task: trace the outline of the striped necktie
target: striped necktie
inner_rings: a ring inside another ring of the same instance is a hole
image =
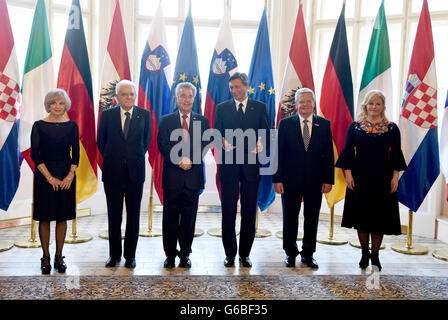
[[[306,119],[302,122],[304,123],[303,130],[303,140],[305,148],[306,152],[307,151],[310,141],[310,134],[308,124],[309,120]]]

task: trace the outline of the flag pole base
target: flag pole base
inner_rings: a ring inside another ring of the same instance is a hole
[[[199,237],[203,235],[204,234],[204,230],[203,230],[200,228],[195,228],[194,238],[195,237]]]
[[[317,238],[317,242],[322,243],[320,244],[335,245],[344,245],[348,243],[348,241],[345,237],[339,236],[335,236],[331,237],[327,234],[318,234]]]
[[[428,253],[428,251],[427,247],[421,245],[415,244],[410,247],[409,247],[407,243],[397,243],[391,245],[392,250],[393,250],[400,253],[412,255],[424,255]]]
[[[71,244],[87,242],[91,240],[92,240],[92,236],[90,234],[86,233],[79,233],[75,234],[70,234],[66,236],[65,243],[69,243]]]
[[[0,252],[6,251],[11,249],[14,245],[15,244],[11,241],[0,241]]]
[[[222,237],[222,229],[220,228],[212,228],[207,231],[207,233],[211,236],[218,237]],[[239,231],[236,230],[236,235],[239,235]]]
[[[153,228],[150,230],[147,228],[140,230],[139,236],[146,237],[157,237],[162,236],[162,230],[159,228]]]
[[[438,249],[440,250],[436,250],[432,253],[433,257],[434,257],[441,260],[448,261],[448,249]]]
[[[283,231],[280,231],[276,232],[276,237],[280,239],[283,239]],[[297,236],[297,240],[299,240],[299,241],[303,240],[303,232],[298,232]]]
[[[40,240],[37,239],[33,240],[29,238],[21,238],[23,239],[19,239],[14,242],[14,245],[21,248],[37,248],[41,247],[41,245]],[[49,243],[50,246],[51,242],[51,240]]]
[[[109,235],[108,230],[104,230],[100,232],[99,235],[100,238],[108,240],[109,239]],[[123,229],[122,228],[121,233],[122,237],[120,238],[124,239],[125,237],[125,230]]]
[[[361,248],[361,247],[360,243],[358,239],[352,239],[354,240],[350,240],[349,243],[352,246],[357,248]],[[380,250],[383,249],[387,248],[386,247],[384,243],[382,243],[380,247]],[[369,243],[369,249],[372,249],[372,246],[370,240]]]
[[[273,234],[268,230],[264,229],[257,229],[256,232],[255,237],[258,238],[262,238],[269,237]]]

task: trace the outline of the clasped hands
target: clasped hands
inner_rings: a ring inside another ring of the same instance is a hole
[[[72,181],[74,177],[74,173],[70,171],[67,175],[62,181],[54,177],[49,177],[51,178],[47,179],[48,183],[52,186],[54,191],[58,191],[59,189],[63,190],[67,190],[70,188]]]
[[[234,146],[227,142],[225,138],[222,138],[222,148],[226,151],[231,151],[237,148]],[[259,153],[263,151],[263,146],[261,142],[261,137],[258,138],[256,146],[251,152],[251,153],[255,154]]]
[[[191,169],[192,165],[192,161],[188,158],[187,157],[183,157],[179,163],[179,167],[184,170],[186,171],[190,169]]]

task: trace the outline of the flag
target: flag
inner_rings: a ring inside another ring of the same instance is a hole
[[[163,205],[162,174],[163,158],[159,151],[157,143],[158,125],[162,116],[169,113],[170,99],[171,67],[169,56],[167,50],[166,33],[162,7],[160,3],[158,9],[154,18],[141,61],[140,77],[139,82],[138,105],[151,111],[152,129],[152,137],[149,149],[149,161],[153,170],[154,180],[154,186],[161,202]]]
[[[184,26],[178,53],[174,75],[171,89],[170,108],[170,113],[178,109],[178,107],[175,101],[175,89],[178,83],[187,81],[193,84],[197,90],[197,94],[194,101],[192,111],[199,114],[202,114],[201,105],[201,85],[199,71],[198,60],[193,21],[191,11],[191,1],[190,1],[188,14]]]
[[[333,145],[335,164],[344,147],[347,130],[353,120],[353,88],[347,39],[345,20],[345,3],[344,3],[336,28],[330,51],[322,84],[320,100],[320,109],[321,115],[330,121],[333,139]],[[343,170],[335,167],[335,184],[331,191],[325,195],[329,208],[333,207],[336,203],[345,198],[346,184]]]
[[[209,120],[211,129],[214,125],[216,106],[220,103],[232,99],[229,87],[229,79],[237,70],[237,63],[231,30],[230,9],[229,1],[224,1],[224,14],[221,22],[217,40],[211,61],[207,89],[204,114]],[[212,146],[212,152],[218,167],[218,160],[220,157],[220,150]],[[220,196],[220,184],[218,178],[218,169],[217,167],[216,180],[216,184]]]
[[[308,45],[304,21],[302,3],[300,3],[293,36],[286,64],[282,87],[279,98],[280,98],[280,102],[277,114],[277,126],[281,119],[296,114],[295,103],[295,93],[298,88],[306,87],[314,91],[314,84]]]
[[[260,22],[257,35],[248,76],[249,80],[249,97],[256,100],[264,102],[266,104],[269,121],[269,127],[274,130],[275,124],[275,93],[272,68],[268,27],[267,22],[266,9],[264,9]],[[263,175],[260,182],[258,197],[258,206],[262,212],[266,209],[275,201],[275,193],[273,188],[272,175]],[[268,131],[267,138],[270,138],[270,134]],[[268,152],[267,156],[269,156],[269,150],[265,150]],[[268,164],[263,166],[270,166]]]
[[[20,117],[20,103],[19,74],[15,46],[6,3],[6,0],[0,0],[0,102],[0,209],[6,211],[14,197],[18,187],[20,176],[20,163],[18,148],[18,121]]]
[[[447,202],[448,200],[448,93],[447,95],[443,116],[442,126],[441,131],[441,135],[440,156],[442,161],[441,162],[441,169],[447,181]]]
[[[406,83],[399,123],[401,134],[402,149],[408,168],[399,179],[398,194],[399,201],[413,211],[417,211],[440,172],[437,125],[437,84],[434,49],[431,24],[427,0],[424,0],[420,16]]]
[[[82,14],[79,0],[73,0],[70,10],[65,40],[59,72],[57,86],[66,91],[72,102],[68,115],[70,119],[77,123],[79,128],[80,144],[80,159],[77,171],[76,196],[77,203],[84,201],[96,192],[98,183],[97,178],[97,149],[95,135],[95,122],[91,74],[83,24]]]
[[[53,89],[55,85],[55,81],[48,23],[45,5],[45,0],[38,0],[34,15],[24,68],[24,73],[21,91],[22,93],[22,100],[19,130],[19,149],[33,171],[35,166],[31,158],[30,148],[31,146],[31,132],[34,122],[43,118],[47,115],[44,105],[44,99],[49,90]]]
[[[386,116],[391,122],[393,119],[393,110],[394,100],[393,102],[391,63],[388,32],[384,7],[384,0],[383,0],[379,9],[374,25],[365,64],[358,97],[357,110],[356,114],[358,117],[361,112],[361,105],[367,93],[373,89],[382,91],[386,98]]]
[[[116,0],[111,25],[108,43],[103,63],[101,82],[101,88],[97,123],[99,128],[99,123],[102,111],[118,104],[114,97],[115,95],[115,85],[121,80],[131,80],[131,75],[126,42],[120,7],[119,0]],[[98,149],[97,151],[97,157],[100,168],[102,168],[102,157]]]

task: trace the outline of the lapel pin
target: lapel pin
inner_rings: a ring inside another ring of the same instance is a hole
[[[319,127],[320,125],[316,123],[315,122],[314,126]]]

